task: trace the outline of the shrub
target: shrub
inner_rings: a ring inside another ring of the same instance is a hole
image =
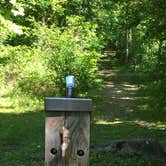
[[[5,71],[4,77],[7,85],[10,79],[13,83],[14,89],[16,93],[20,91],[29,94],[38,96],[42,96],[65,95],[65,77],[68,75],[74,75],[76,78],[76,92],[77,96],[81,94],[86,94],[93,88],[97,88],[99,84],[98,77],[98,73],[97,62],[100,56],[98,52],[100,50],[99,45],[98,39],[95,32],[95,26],[90,24],[87,22],[83,23],[79,23],[79,18],[72,20],[72,24],[69,24],[69,27],[63,28],[48,27],[42,24],[36,24],[36,29],[33,29],[34,36],[36,36],[36,39],[32,46],[7,46],[7,51],[2,53],[6,57],[7,61],[3,67]],[[83,24],[80,27],[79,24]]]

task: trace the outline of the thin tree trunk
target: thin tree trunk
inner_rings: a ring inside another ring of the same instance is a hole
[[[126,52],[125,63],[128,64],[129,64],[129,63],[131,59],[131,54],[132,40],[132,29],[130,28],[126,28]]]
[[[125,63],[128,64],[129,60],[129,30],[130,29],[126,28],[126,52]]]
[[[161,61],[161,57],[162,55],[161,56],[162,52],[162,43],[164,43],[160,40],[159,39],[159,43],[158,54],[158,63],[159,65]]]
[[[132,43],[133,45],[132,40],[132,28],[130,28],[129,33],[129,51],[130,49],[129,54],[130,54],[129,57],[129,62],[133,61],[132,60],[133,54],[133,48]]]

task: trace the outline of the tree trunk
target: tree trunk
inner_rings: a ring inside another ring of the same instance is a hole
[[[126,30],[126,52],[125,63],[128,64],[129,58],[129,31],[127,27]]]
[[[162,46],[163,42],[160,40],[159,39],[159,43],[158,54],[158,64],[160,64],[161,60],[162,56],[161,58],[162,54]]]
[[[129,64],[131,57],[131,48],[130,50],[132,43],[132,29],[130,28],[126,28],[126,52],[125,63],[128,64]]]

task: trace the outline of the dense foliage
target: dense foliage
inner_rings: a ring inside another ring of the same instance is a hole
[[[64,77],[68,74],[74,74],[77,79],[77,94],[84,94],[99,84],[97,63],[99,59],[102,50],[111,50],[116,51],[117,58],[124,64],[126,64],[135,70],[150,74],[149,78],[152,89],[155,89],[156,94],[160,93],[163,98],[165,90],[160,91],[164,88],[166,73],[165,69],[166,61],[165,52],[166,44],[166,23],[165,19],[166,5],[164,0],[159,0],[155,1],[151,0],[116,1],[112,0],[107,1],[99,0],[92,1],[82,0],[46,0],[32,0],[28,1],[22,0],[11,0],[9,1],[1,0],[0,5],[0,31],[1,35],[0,44],[1,55],[0,56],[1,64],[0,68],[1,72],[1,83],[5,84],[12,81],[15,88],[24,92],[37,95],[52,95],[56,93],[64,94]]]
[[[98,72],[97,61],[98,63],[101,48],[99,44],[99,40],[96,34],[97,25],[87,21],[84,16],[78,16],[74,15],[66,16],[65,25],[60,25],[58,22],[58,18],[51,18],[54,16],[64,16],[63,1],[55,2],[51,1],[46,2],[42,1],[26,4],[26,2],[20,2],[10,1],[10,3],[2,3],[9,7],[7,12],[11,14],[10,20],[5,18],[6,14],[2,10],[1,19],[2,17],[1,26],[1,32],[4,33],[4,37],[1,43],[1,70],[4,71],[1,75],[1,83],[6,84],[13,84],[15,92],[21,91],[21,92],[40,96],[47,95],[65,95],[65,76],[71,74],[76,76],[76,94],[80,95],[88,93],[90,89],[97,88],[100,81],[98,78]],[[39,16],[38,11],[44,11],[43,15]],[[50,14],[50,9],[54,13]],[[45,18],[44,12],[46,16]]]

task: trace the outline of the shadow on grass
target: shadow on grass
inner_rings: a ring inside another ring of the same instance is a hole
[[[118,121],[116,122],[108,122],[102,123],[104,122],[94,123],[92,126],[92,141],[94,144],[103,143],[108,143],[114,140],[129,139],[134,139],[141,138],[150,139],[148,138],[155,139],[161,141],[161,142],[166,140],[166,134],[165,130],[160,129],[160,128],[148,126],[142,126],[138,123],[134,123],[131,121]],[[165,147],[166,149],[166,146]]]
[[[165,131],[155,128],[148,128],[142,127],[138,124],[131,123],[131,122],[120,121],[116,123],[99,124],[93,124],[92,127],[92,144],[99,144],[110,143],[115,140],[122,140],[143,139],[154,139],[159,141],[166,151],[166,144],[165,139],[166,141],[166,135]],[[166,159],[150,155],[138,155],[140,156],[135,155],[131,155],[124,153],[120,152],[112,153],[97,153],[93,152],[91,156],[91,166],[115,166],[120,165],[133,166],[133,162],[135,166],[141,166],[145,164],[145,165],[152,166],[165,166],[166,160]]]
[[[13,166],[18,166],[22,165],[27,166],[31,165],[34,166],[39,166],[43,165],[44,159],[44,112],[29,112],[25,113],[20,113],[16,114],[6,113],[0,113],[0,138],[1,142],[0,147],[0,157],[1,155],[0,161],[1,165],[6,166],[12,165]]]

